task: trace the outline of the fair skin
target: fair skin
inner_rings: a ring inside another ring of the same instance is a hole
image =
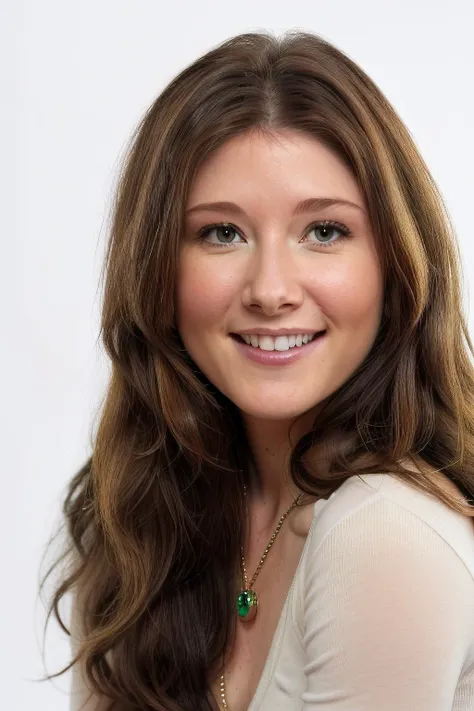
[[[383,305],[383,282],[381,268],[364,199],[355,177],[338,155],[317,140],[296,132],[282,131],[270,138],[254,132],[234,137],[207,158],[198,171],[189,194],[176,290],[178,330],[187,351],[206,377],[240,409],[256,464],[248,491],[249,531],[245,551],[248,572],[251,577],[278,521],[299,492],[291,480],[288,463],[290,451],[301,435],[310,430],[319,406],[353,374],[370,351],[379,329]],[[255,692],[286,597],[299,560],[313,514],[313,500],[289,514],[270,552],[272,564],[263,566],[255,585],[261,605],[255,622],[238,625],[236,640],[226,665],[226,693],[231,711],[246,710]],[[300,328],[302,333],[327,331],[319,346],[286,366],[256,363],[242,353],[231,333],[260,328]],[[295,212],[297,204],[310,198],[332,199],[335,204],[315,204],[305,212]],[[332,220],[351,230],[346,240],[340,227],[313,226],[319,220]],[[203,241],[197,239],[198,230],[222,221],[227,227],[211,229]],[[239,209],[229,207],[198,208],[202,203],[233,202]],[[211,688],[218,694],[217,679]]]
[[[348,379],[371,349],[380,323],[383,294],[381,269],[363,196],[353,175],[337,155],[312,138],[288,131],[277,134],[274,141],[253,132],[231,139],[201,165],[188,197],[186,228],[180,258],[177,293],[178,330],[189,354],[209,380],[237,405],[242,415],[259,472],[252,484],[251,500],[261,509],[262,517],[271,526],[298,493],[288,477],[289,427],[299,417],[291,433],[292,444],[310,428],[319,404]],[[311,355],[285,367],[259,365],[241,356],[229,334],[245,328],[265,328],[297,327],[309,331],[327,329],[326,344]],[[352,203],[314,208],[304,214],[293,215],[297,203],[312,197],[340,199]],[[319,228],[307,229],[316,220],[334,220],[348,227],[352,234],[346,240],[336,227],[325,240]],[[214,228],[202,243],[195,238],[199,229],[219,221],[232,225],[229,232]],[[233,202],[242,209],[241,215],[229,209],[195,209],[200,203]]]

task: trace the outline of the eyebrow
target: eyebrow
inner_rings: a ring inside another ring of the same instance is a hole
[[[349,206],[365,212],[364,208],[356,203],[339,198],[325,197],[316,197],[307,199],[298,203],[293,213],[294,215],[298,215],[325,208],[337,205]],[[245,211],[235,203],[231,202],[221,201],[222,202],[202,203],[194,206],[186,210],[186,215],[203,210],[207,210],[217,212],[230,212],[239,215],[245,216]]]

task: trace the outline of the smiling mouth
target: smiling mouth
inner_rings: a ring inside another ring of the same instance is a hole
[[[325,335],[327,331],[326,330],[315,333],[313,337],[305,343],[298,345],[296,343],[287,349],[280,350],[275,349],[269,350],[271,349],[262,348],[258,345],[255,346],[246,342],[243,337],[238,334],[234,333],[229,334],[233,339],[249,347],[257,350],[261,350],[265,352],[277,352],[282,353],[298,349],[304,348],[304,346],[309,344],[320,337]]]

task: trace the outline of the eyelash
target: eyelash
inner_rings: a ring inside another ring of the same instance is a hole
[[[321,220],[311,224],[308,229],[307,233],[314,229],[323,228],[335,228],[341,232],[340,237],[333,242],[323,243],[313,242],[321,247],[326,248],[331,248],[334,244],[350,237],[352,233],[346,225],[332,220]],[[197,237],[200,242],[204,242],[209,233],[214,229],[221,227],[226,227],[240,234],[237,228],[230,223],[221,222],[206,226],[199,230]],[[206,243],[213,247],[220,248],[233,247],[234,243],[223,243],[219,244],[211,243]]]

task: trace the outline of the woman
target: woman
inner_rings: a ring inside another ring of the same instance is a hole
[[[91,457],[73,480],[64,507],[70,535],[69,563],[52,602],[55,613],[64,594],[72,592],[73,686],[71,709],[283,711],[441,711],[474,709],[474,379],[471,343],[462,309],[459,250],[436,187],[406,128],[374,83],[342,52],[311,33],[291,32],[278,39],[268,33],[249,33],[229,39],[182,71],[152,104],[136,132],[120,182],[107,253],[102,335],[113,368]]]

